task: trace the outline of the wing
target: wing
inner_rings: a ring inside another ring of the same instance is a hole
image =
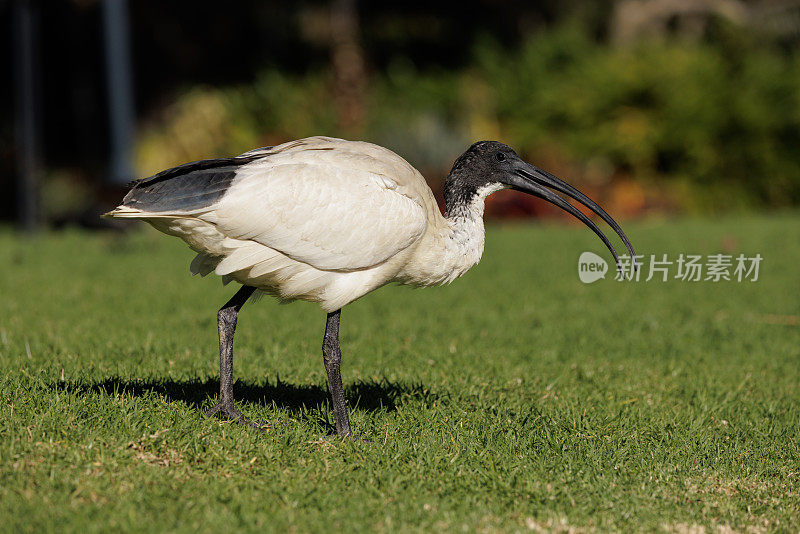
[[[303,151],[257,161],[238,170],[236,179],[216,206],[201,218],[213,223],[222,234],[238,239],[255,241],[320,270],[354,271],[380,264],[411,245],[423,234],[427,224],[426,211],[422,203],[389,176],[380,173],[381,165],[370,166],[370,157],[349,158],[344,154]]]
[[[226,238],[252,241],[321,270],[356,271],[380,264],[411,245],[423,234],[427,225],[427,212],[435,209],[435,200],[421,175],[403,159],[387,149],[368,143],[321,137],[315,137],[251,151],[236,157],[194,162],[176,167],[135,183],[121,205],[107,215],[115,217],[138,218],[148,220],[162,230],[185,239],[195,250],[215,257],[228,256],[219,245]],[[228,257],[224,270],[235,270],[264,259],[254,257],[240,258],[248,247],[233,247],[241,249],[234,257]],[[155,222],[194,219],[210,223],[212,236],[196,235],[199,230],[189,223]]]

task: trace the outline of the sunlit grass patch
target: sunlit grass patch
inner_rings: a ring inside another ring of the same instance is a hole
[[[234,291],[213,279],[188,276],[189,252],[183,244],[148,230],[119,235],[66,232],[24,240],[6,231],[0,235],[0,393],[0,524],[6,531],[206,531],[211,529],[405,531],[459,530],[573,532],[649,530],[672,532],[797,531],[800,512],[798,484],[800,409],[800,345],[798,280],[800,220],[792,213],[739,219],[658,221],[624,225],[641,253],[760,253],[765,257],[759,282],[579,282],[576,258],[585,249],[606,256],[601,243],[585,228],[490,224],[484,261],[452,287],[418,291],[386,287],[344,309],[342,319],[343,374],[354,428],[364,439],[343,443],[326,437],[333,429],[321,353],[324,313],[305,303],[282,306],[268,300],[243,308],[236,343],[235,370],[238,408],[269,430],[261,433],[202,417],[216,396],[218,368],[215,311]]]

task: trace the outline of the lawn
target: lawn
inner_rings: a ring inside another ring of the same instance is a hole
[[[799,531],[800,521],[800,213],[701,220],[656,220],[624,224],[640,253],[762,255],[758,282],[617,282],[609,278],[586,286],[577,279],[577,257],[586,249],[610,258],[594,235],[584,227],[519,224],[490,225],[483,262],[449,287],[420,290],[388,286],[345,308],[342,315],[343,372],[354,428],[363,438],[344,442],[327,436],[333,429],[321,354],[324,313],[308,302],[282,306],[268,299],[244,306],[236,338],[236,392],[241,411],[269,429],[264,433],[203,417],[218,392],[216,311],[235,290],[212,277],[191,279],[187,270],[192,254],[182,242],[143,227],[124,235],[67,231],[24,240],[6,228],[0,235],[0,528],[6,532],[211,531],[588,531],[742,532]]]

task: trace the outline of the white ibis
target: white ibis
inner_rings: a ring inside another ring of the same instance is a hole
[[[243,286],[218,312],[221,378],[219,403],[206,414],[251,424],[233,405],[233,339],[239,310],[256,289],[288,302],[298,299],[316,302],[328,313],[323,343],[323,359],[331,392],[337,435],[350,436],[351,432],[340,372],[339,324],[341,307],[390,282],[419,286],[441,285],[455,280],[480,260],[484,247],[483,201],[489,194],[509,187],[547,200],[581,220],[601,238],[619,264],[616,251],[601,230],[586,215],[551,190],[562,192],[590,209],[613,228],[634,258],[634,249],[618,224],[596,203],[560,179],[521,160],[511,148],[497,141],[483,141],[473,144],[455,162],[443,188],[447,212],[442,216],[432,193],[421,174],[401,157],[385,148],[369,143],[314,136],[276,146],[256,149],[236,157],[198,161],[182,165],[135,182],[121,204],[107,215],[112,217],[142,219],[164,233],[182,238],[197,254],[191,264],[191,273],[205,275],[212,271]]]

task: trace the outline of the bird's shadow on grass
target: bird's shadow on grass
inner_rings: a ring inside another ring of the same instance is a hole
[[[203,408],[214,404],[219,393],[219,381],[215,379],[154,379],[148,380],[117,377],[110,377],[96,382],[78,382],[60,381],[48,385],[53,389],[79,395],[93,394],[142,397],[152,395],[161,396],[170,401],[182,402],[201,413]],[[276,379],[274,383],[267,381],[261,382],[237,381],[234,385],[234,396],[245,411],[249,403],[287,409],[296,415],[315,418],[311,412],[330,409],[330,395],[326,389],[317,385],[293,385]],[[375,381],[360,381],[346,388],[346,396],[351,409],[369,412],[391,412],[396,410],[398,405],[409,401],[431,406],[439,397],[421,383],[405,382],[394,382],[384,379]]]

